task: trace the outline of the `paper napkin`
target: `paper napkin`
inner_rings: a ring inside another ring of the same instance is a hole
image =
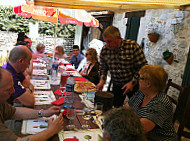
[[[65,71],[76,71],[74,69],[70,68],[69,68]]]
[[[64,103],[64,97],[62,97],[57,100],[52,102],[52,104],[56,105],[60,105]]]
[[[77,81],[86,82],[87,80],[83,77],[74,77],[74,80]]]
[[[70,63],[64,63],[60,62],[59,65],[65,65],[63,64],[69,65],[73,65]]]
[[[57,89],[54,93],[54,94],[61,95],[62,95],[59,89]],[[70,92],[67,92],[67,95],[70,95]],[[63,94],[64,96],[66,92],[63,92]]]
[[[61,93],[59,89],[58,88],[55,92],[54,90],[54,94],[61,95]]]
[[[39,60],[33,60],[33,62],[37,63],[41,63],[40,62]]]

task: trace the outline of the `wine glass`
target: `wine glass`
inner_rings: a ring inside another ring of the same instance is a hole
[[[83,125],[82,126],[83,129],[89,129],[90,128],[90,124],[89,126],[87,121],[90,120],[91,116],[91,110],[88,108],[84,108],[84,111],[82,117],[85,121],[85,124]]]
[[[69,125],[66,126],[67,129],[74,129],[75,127],[75,126],[72,122],[72,121],[76,116],[76,112],[74,107],[68,107],[67,110],[67,114],[66,115],[69,120]]]
[[[96,115],[96,119],[98,120],[98,116],[100,116],[103,112],[103,103],[99,102],[97,102],[96,104],[95,102],[95,107],[94,111]]]

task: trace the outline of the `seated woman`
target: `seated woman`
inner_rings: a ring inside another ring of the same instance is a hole
[[[32,42],[30,38],[23,32],[19,32],[18,34],[16,46],[19,45],[24,45],[23,42],[24,42],[31,52],[33,52],[31,48],[32,44]]]
[[[98,84],[100,79],[99,76],[99,61],[98,63],[97,53],[95,49],[93,48],[88,48],[86,51],[86,59],[88,62],[85,67],[85,69],[80,72],[80,74],[96,85]]]
[[[43,57],[44,55],[45,45],[44,45],[40,43],[38,45],[37,43],[36,49],[33,53],[33,59],[40,58],[38,57]]]
[[[177,136],[174,129],[172,121],[173,113],[172,108],[173,110],[172,105],[169,99],[165,93],[163,93],[164,88],[165,89],[168,77],[168,75],[162,66],[156,65],[145,65],[140,69],[139,74],[139,86],[140,90],[139,90],[129,99],[128,103],[124,105],[127,106],[133,107],[140,118],[140,120],[147,138],[150,141],[177,141]]]
[[[70,58],[70,56],[68,56],[65,54],[63,46],[56,46],[55,51],[55,58],[63,59],[68,58]]]

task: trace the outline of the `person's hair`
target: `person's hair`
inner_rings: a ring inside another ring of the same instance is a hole
[[[56,46],[56,50],[58,50],[58,53],[60,57],[64,54],[65,54],[63,46]]]
[[[114,26],[110,25],[112,26],[108,26],[103,33],[103,37],[107,37],[108,35],[114,38],[121,38],[120,32],[118,28]]]
[[[104,120],[104,124],[103,126],[105,131],[109,133],[111,140],[112,141],[144,141],[145,139],[145,137],[143,133],[143,128],[142,128],[140,120],[138,116],[132,108],[128,107],[119,107],[121,108],[116,108],[112,109],[105,113]]]
[[[20,32],[18,33],[17,42],[21,41],[25,42],[23,41],[27,38],[29,38],[24,32]]]
[[[22,45],[26,45],[26,42],[24,41],[18,41],[15,45],[15,46]]]
[[[36,49],[38,52],[42,49],[45,48],[45,45],[40,43],[38,43],[36,47]]]
[[[153,89],[158,91],[161,92],[165,89],[167,82],[168,78],[168,74],[167,73],[162,66],[158,65],[146,65],[142,67],[139,72],[144,79],[148,81],[150,81],[151,85]]]
[[[91,54],[91,60],[89,60],[93,63],[97,61],[98,61],[97,53],[96,49],[92,48],[88,48],[87,50],[89,53],[90,56]]]
[[[78,49],[79,51],[79,46],[77,45],[73,45],[73,49]]]
[[[10,52],[9,57],[9,61],[15,63],[21,58],[26,59],[28,55],[28,54],[25,49],[24,49],[19,46],[23,46],[21,45],[14,47]]]

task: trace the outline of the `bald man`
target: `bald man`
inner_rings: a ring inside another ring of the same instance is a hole
[[[0,68],[0,141],[40,141],[44,141],[56,134],[62,129],[63,129],[63,121],[62,112],[60,115],[59,112],[61,107],[53,106],[46,110],[36,110],[28,108],[22,107],[14,107],[10,105],[6,102],[14,91],[15,91],[13,85],[13,79],[10,73],[6,70],[1,67]],[[32,119],[40,117],[48,117],[54,114],[59,114],[59,116],[55,119],[51,118],[49,121],[47,129],[37,134],[23,137],[22,138],[17,136],[9,129],[7,127],[4,123],[6,120],[10,120],[11,119],[15,120]]]
[[[30,50],[24,45],[19,45],[12,49],[10,53],[8,62],[2,66],[4,68],[9,71],[12,75],[13,79],[15,92],[13,93],[7,101],[8,103],[13,105],[14,102],[19,103],[21,103],[28,107],[33,107],[35,102],[34,96],[33,94],[34,88],[32,84],[25,78],[24,74],[23,74],[30,64],[30,61],[32,57],[32,54]]]

